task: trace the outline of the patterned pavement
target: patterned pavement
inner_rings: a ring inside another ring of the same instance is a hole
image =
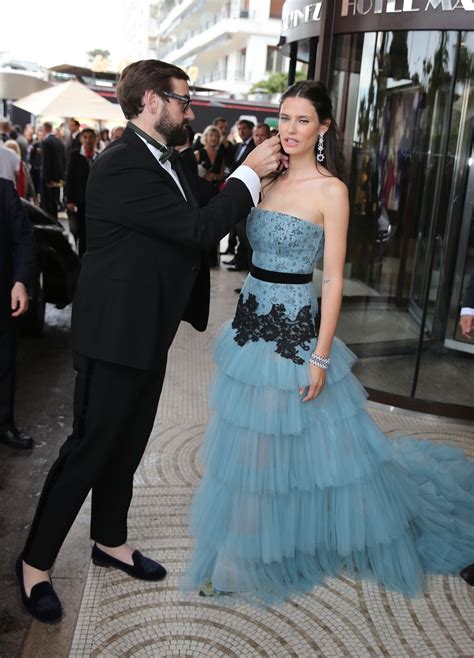
[[[117,571],[90,566],[69,656],[102,658],[133,656],[172,657],[176,656],[253,657],[363,657],[384,656],[463,657],[474,656],[474,590],[457,577],[429,577],[425,596],[409,600],[367,582],[357,582],[345,577],[328,580],[327,585],[277,608],[257,609],[241,603],[224,607],[219,600],[178,593],[178,583],[190,546],[186,518],[193,492],[199,481],[201,470],[199,450],[208,415],[207,390],[212,374],[209,344],[218,326],[232,314],[237,298],[232,289],[241,283],[238,275],[220,271],[213,274],[213,303],[210,331],[200,335],[183,324],[170,356],[167,378],[154,431],[144,459],[137,474],[130,523],[130,540],[145,553],[162,561],[168,567],[169,575],[163,583],[153,584],[134,580]],[[438,440],[447,440],[463,447],[470,456],[474,456],[474,427],[370,404],[370,413],[389,436],[402,432]],[[81,513],[82,522],[87,521],[88,503]]]

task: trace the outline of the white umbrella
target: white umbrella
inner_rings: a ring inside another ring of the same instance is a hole
[[[112,104],[77,80],[72,80],[56,86],[30,94],[14,102],[14,105],[36,116],[40,116],[83,117],[100,121],[111,121],[123,123],[125,119],[119,105]]]
[[[32,75],[28,75],[27,73],[7,70],[0,70],[0,99],[9,99],[13,101],[23,96],[51,87],[51,83]]]

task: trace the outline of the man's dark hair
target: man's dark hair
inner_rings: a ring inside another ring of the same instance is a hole
[[[74,118],[71,118],[70,121],[70,123],[73,123],[79,127],[80,126],[80,122]]]
[[[224,117],[220,116],[213,119],[212,124],[213,126],[217,126],[218,123],[223,122],[227,122],[227,121]]]
[[[43,129],[47,132],[51,132],[53,128],[53,126],[51,122],[45,121],[42,125]]]
[[[80,131],[79,137],[82,137],[84,134],[89,133],[93,134],[95,138],[97,135],[97,134],[95,130],[89,127],[87,127]]]
[[[251,121],[250,120],[242,119],[243,120],[239,120],[237,125],[241,125],[244,124],[250,129],[248,130],[253,130],[254,127],[254,123]]]
[[[142,99],[145,92],[151,89],[157,92],[161,91],[172,92],[171,78],[175,78],[188,81],[189,77],[183,70],[176,66],[162,61],[150,59],[151,60],[140,60],[129,65],[122,71],[116,90],[118,100],[124,114],[127,119],[131,119],[138,116],[142,112],[143,108]]]
[[[270,128],[267,123],[262,122],[257,124],[256,123],[255,129],[262,128],[264,128],[267,132],[268,136],[270,133]]]

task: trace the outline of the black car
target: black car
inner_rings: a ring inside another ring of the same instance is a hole
[[[34,227],[38,251],[38,265],[33,287],[31,287],[29,309],[22,319],[23,331],[30,335],[41,335],[44,326],[45,308],[45,302],[54,304],[57,308],[62,308],[72,302],[75,291],[80,268],[80,260],[74,249],[74,239],[65,230],[58,220],[40,208],[22,199],[22,204],[28,215]]]

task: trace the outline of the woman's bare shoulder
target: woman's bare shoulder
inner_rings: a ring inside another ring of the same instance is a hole
[[[324,195],[331,200],[347,199],[348,191],[347,185],[340,179],[334,176],[323,178],[320,179],[323,186],[324,191]]]

